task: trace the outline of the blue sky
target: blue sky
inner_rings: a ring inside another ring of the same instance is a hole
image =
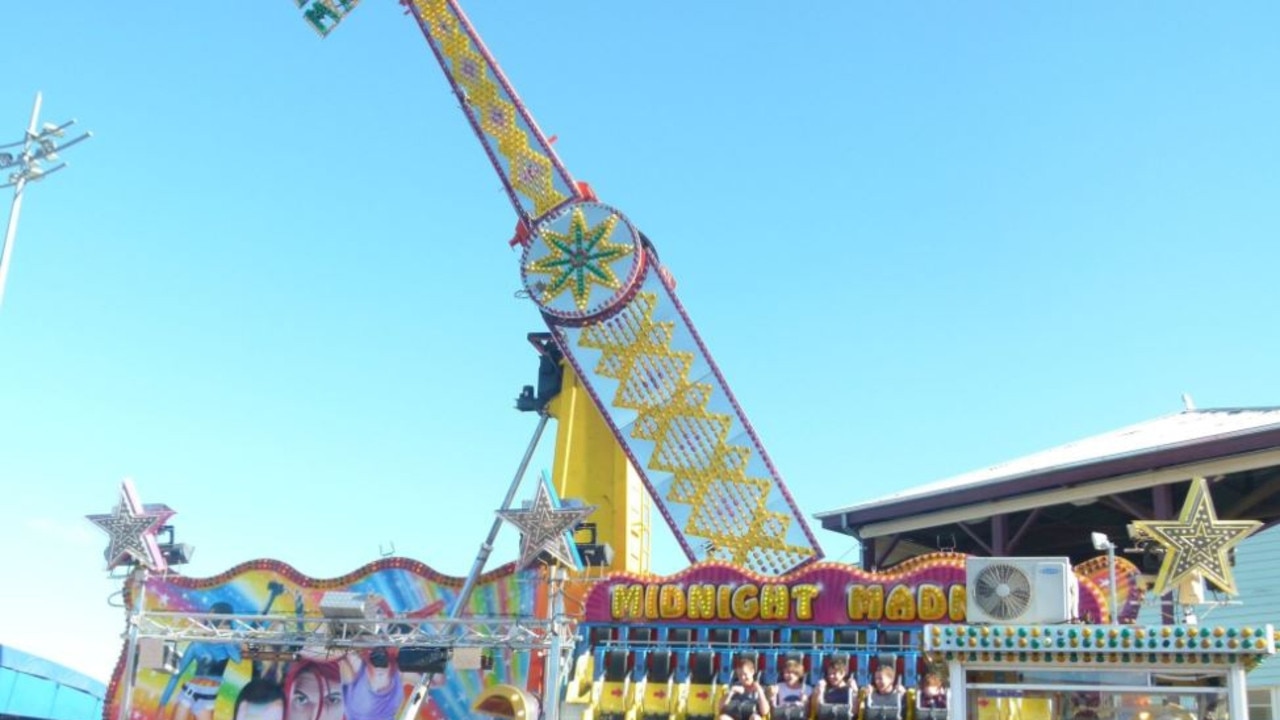
[[[466,9],[570,170],[654,239],[687,309],[804,511],[828,510],[1180,409],[1183,391],[1203,407],[1277,405],[1274,279],[1280,233],[1280,47],[1274,40],[1280,9],[1275,3],[808,3],[792,9],[761,1],[686,3],[476,2]],[[0,640],[106,679],[117,656],[124,616],[106,600],[119,585],[102,571],[105,537],[82,517],[112,508],[121,477],[133,476],[143,500],[173,506],[179,539],[198,546],[189,574],[211,575],[256,557],[277,557],[316,577],[345,574],[390,548],[456,575],[469,568],[536,422],[510,408],[520,386],[534,381],[537,361],[522,339],[541,322],[532,304],[518,299],[517,256],[506,246],[515,217],[418,30],[391,0],[368,0],[324,42],[303,25],[291,2],[117,4],[8,2],[0,51],[0,143],[19,139],[36,90],[45,91],[44,120],[78,119],[96,138],[66,153],[73,167],[28,191],[0,325],[0,470],[8,519],[0,529],[9,557]],[[664,528],[655,528],[659,571],[679,570],[682,561]],[[853,559],[847,538],[819,532],[829,556]],[[504,530],[493,562],[514,558],[515,533]]]

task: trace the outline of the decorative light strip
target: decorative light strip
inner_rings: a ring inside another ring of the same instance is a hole
[[[449,81],[461,99],[461,105],[521,216],[530,220],[538,219],[574,195],[572,180],[555,155],[549,143],[538,129],[456,4],[447,0],[414,0],[410,6]]]
[[[1265,655],[1250,655],[1215,653],[1148,653],[1132,652],[1114,653],[1064,652],[1036,654],[1006,653],[948,651],[938,653],[943,660],[967,663],[998,664],[1006,663],[1019,666],[1041,664],[1057,666],[1066,665],[1087,665],[1111,667],[1116,665],[1197,666],[1224,666],[1242,662],[1247,669],[1256,666]]]
[[[822,557],[802,517],[760,449],[727,389],[710,367],[710,360],[668,290],[650,273],[631,302],[606,319],[582,328],[558,328],[568,342],[561,343],[596,394],[609,420],[616,426],[661,511],[693,560],[728,562],[770,576],[783,574]]]
[[[1021,626],[929,625],[924,634],[926,650],[953,653],[991,655],[998,661],[1002,657],[1028,659],[1035,655],[1070,656],[1069,661],[1101,655],[1164,655],[1185,657],[1189,655],[1274,655],[1276,646],[1275,631],[1271,625],[1234,627],[1181,626],[1081,625]]]

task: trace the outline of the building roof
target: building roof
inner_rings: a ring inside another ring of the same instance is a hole
[[[1070,487],[1118,476],[1277,448],[1280,444],[1280,407],[1188,410],[1161,417],[880,498],[815,515],[826,528],[855,534],[859,525],[975,503],[981,503],[1042,490]]]
[[[87,718],[100,717],[107,688],[104,684],[85,675],[43,658],[6,646],[0,646],[0,716],[49,720],[83,720]]]

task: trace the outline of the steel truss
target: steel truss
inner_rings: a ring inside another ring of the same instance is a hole
[[[133,616],[138,639],[232,643],[284,652],[318,648],[341,650],[397,646],[526,650],[549,650],[557,640],[562,648],[573,643],[573,631],[569,622],[562,620],[507,616],[419,619],[395,618],[374,620],[276,615],[238,615],[162,612],[142,612]]]

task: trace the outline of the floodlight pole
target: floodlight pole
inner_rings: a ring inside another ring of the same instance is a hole
[[[1110,605],[1109,622],[1114,625],[1119,623],[1119,610],[1116,583],[1116,546],[1105,533],[1093,532],[1091,536],[1091,541],[1095,550],[1105,550],[1107,554],[1109,601]]]
[[[28,176],[22,167],[15,173],[14,192],[4,240],[3,249],[0,253],[0,305],[2,305],[10,261],[12,254],[17,225],[21,210],[24,191]],[[37,92],[34,102],[28,128],[24,137],[22,158],[26,158],[30,139],[35,133],[42,101],[42,94]]]
[[[46,169],[41,167],[41,161],[57,162],[57,152],[90,137],[92,133],[86,133],[59,146],[56,142],[66,128],[74,124],[74,120],[55,126],[38,127],[38,118],[42,103],[42,94],[37,91],[28,127],[21,141],[0,146],[0,170],[15,168],[8,178],[9,182],[0,187],[15,187],[0,257],[0,305],[2,305],[25,189],[28,182],[40,179],[65,167],[65,163]],[[19,147],[17,154],[6,152],[4,148]]]
[[[1119,623],[1119,616],[1118,596],[1116,584],[1116,547],[1114,543],[1109,541],[1107,547],[1108,572],[1110,609],[1110,624],[1114,625]]]

